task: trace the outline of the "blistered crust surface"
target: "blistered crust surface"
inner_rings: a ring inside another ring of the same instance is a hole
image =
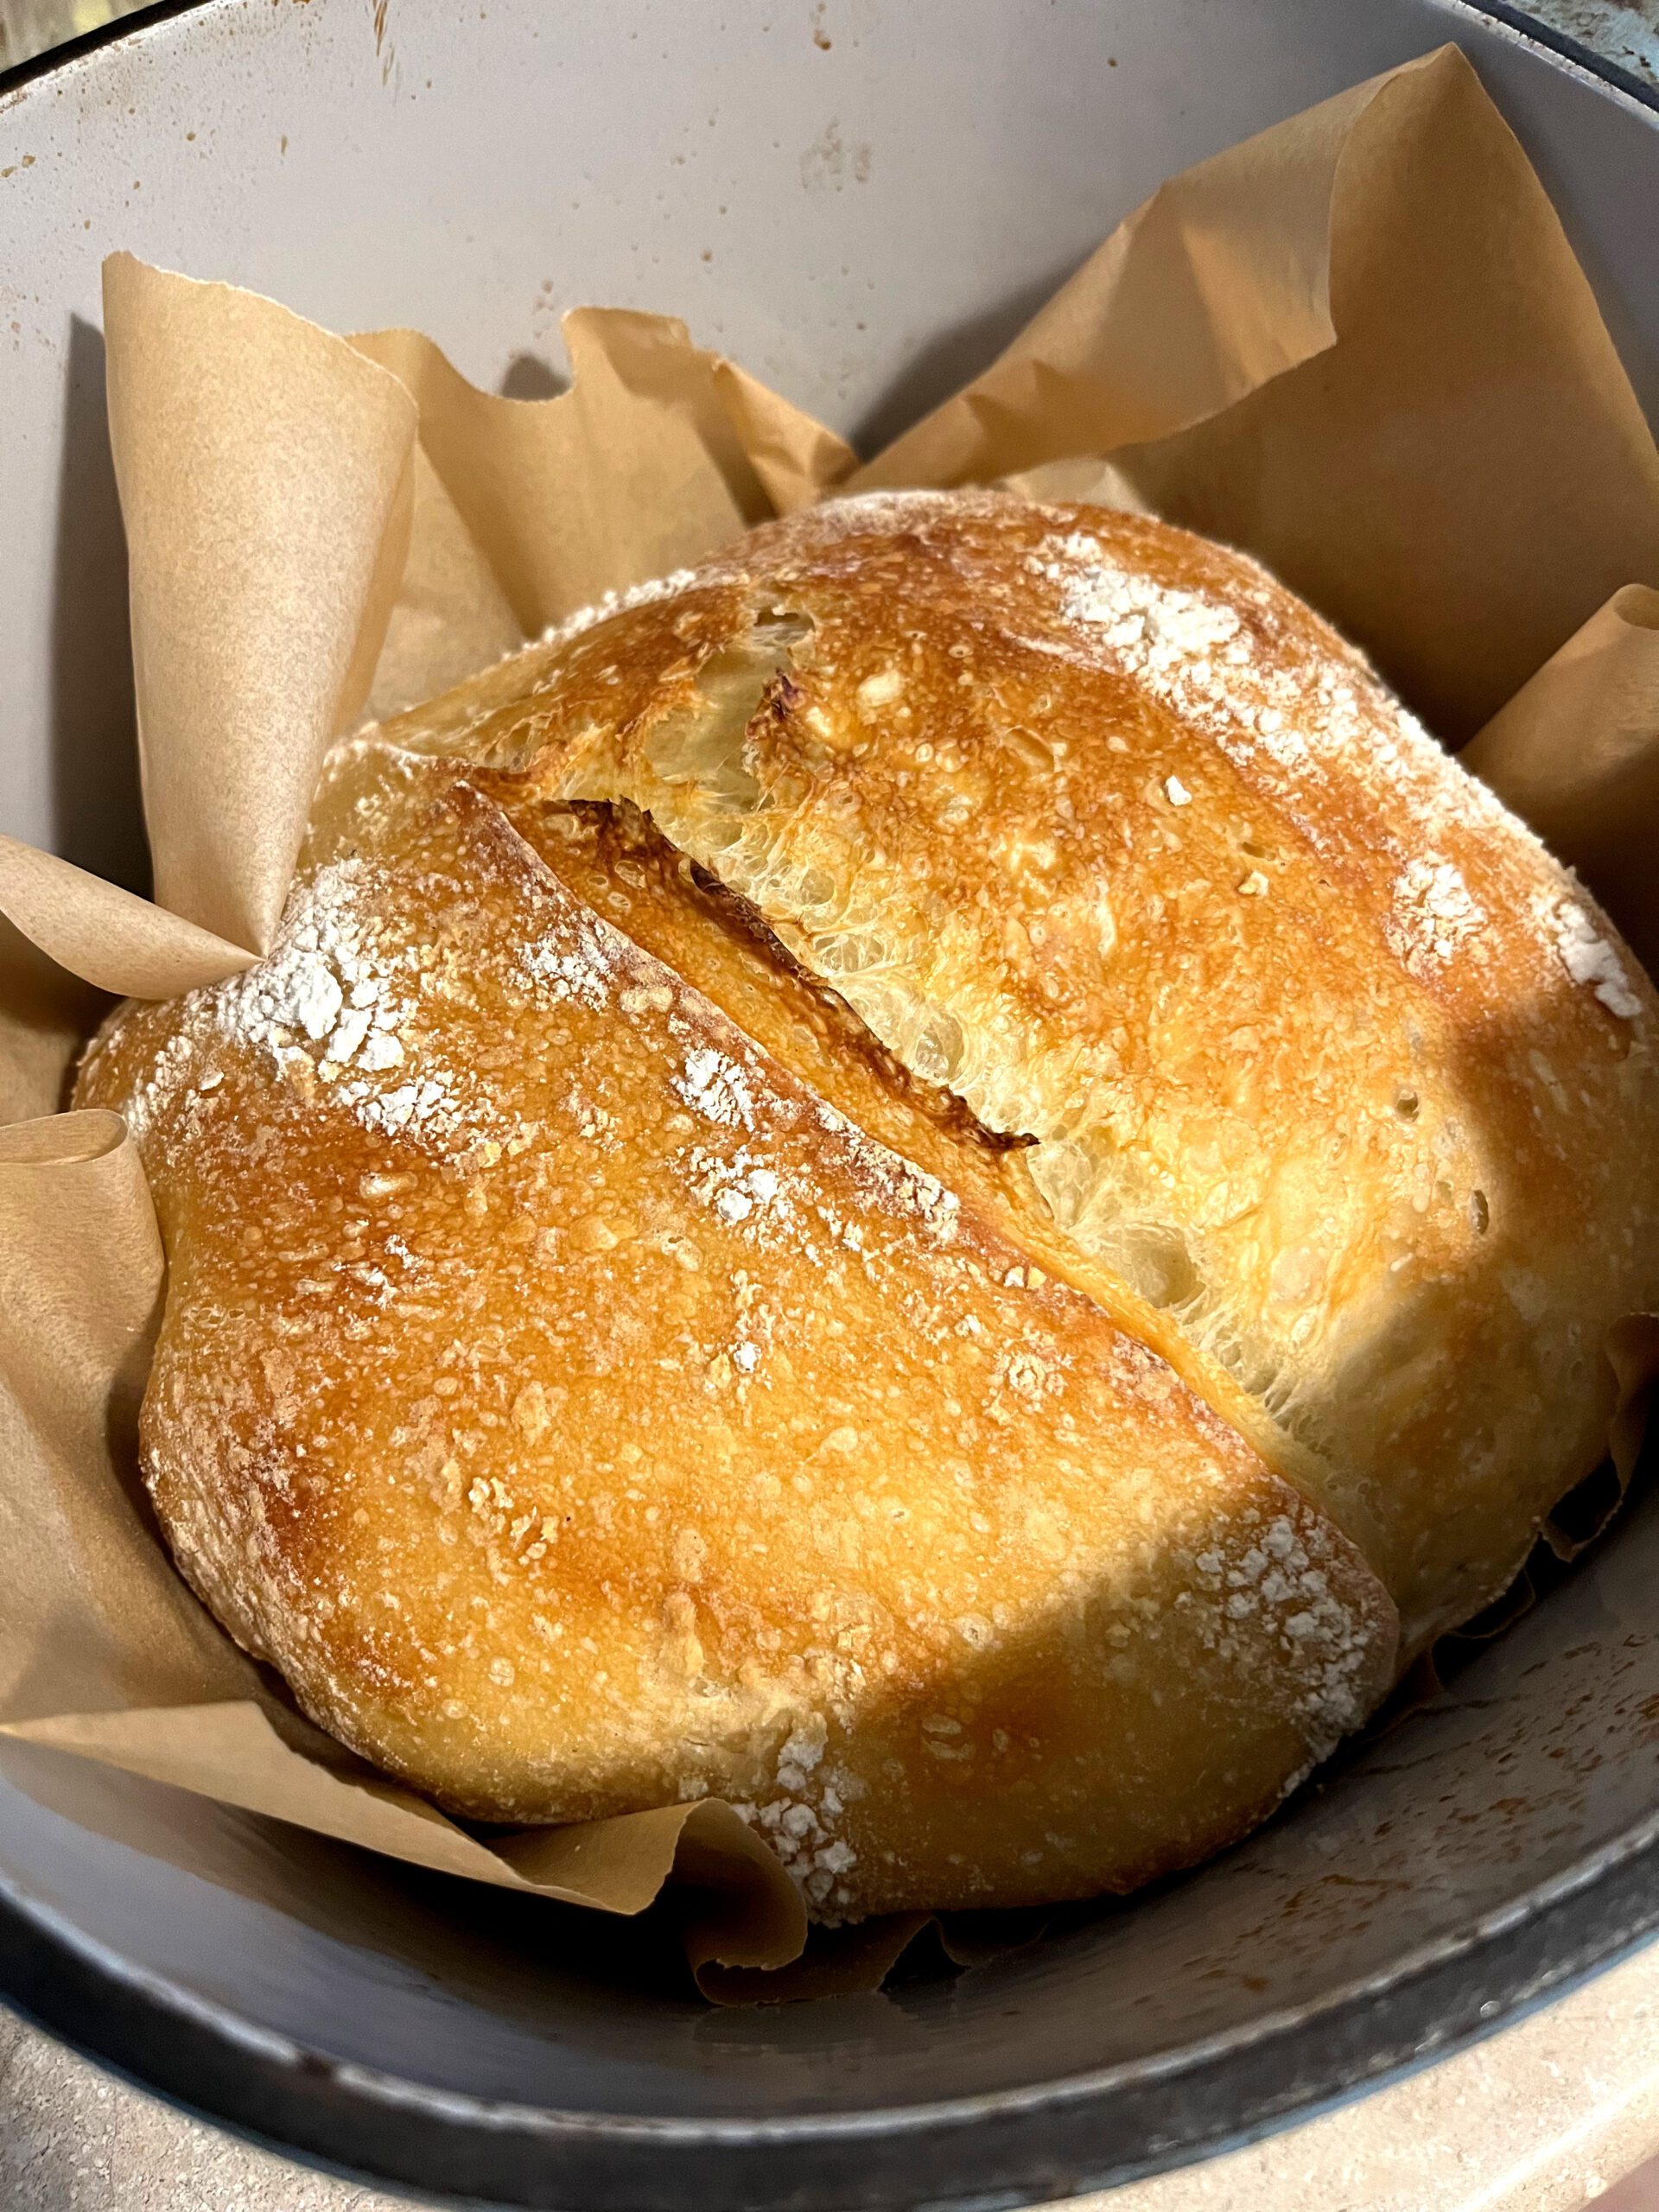
[[[797,962],[834,987],[907,1069],[959,1096],[988,1129],[1036,1140],[1020,1156],[1059,1235],[1155,1306],[1281,1429],[1303,1479],[1368,1551],[1421,1644],[1503,1587],[1546,1511],[1602,1452],[1612,1383],[1599,1347],[1609,1324],[1659,1292],[1659,1238],[1649,1166],[1659,1135],[1652,988],[1580,887],[1400,709],[1356,653],[1249,560],[1147,518],[972,495],[896,494],[834,505],[756,533],[731,553],[548,644],[477,714],[452,710],[444,739],[556,795],[637,804],[675,845],[756,907]]]
[[[172,1278],[143,1430],[147,1478],[183,1569],[238,1637],[279,1667],[315,1718],[451,1808],[500,1821],[572,1821],[716,1792],[747,1811],[829,1919],[911,1905],[1008,1904],[1129,1886],[1240,1834],[1376,1700],[1395,1657],[1394,1611],[1353,1548],[1103,1306],[1049,1275],[969,1198],[860,1128],[563,881],[488,798],[414,762],[374,801],[339,793],[324,815],[270,958],[246,975],[166,1007],[124,1008],[93,1046],[77,1096],[128,1113],[155,1188]]]

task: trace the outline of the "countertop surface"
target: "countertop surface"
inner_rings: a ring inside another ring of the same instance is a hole
[[[1605,2212],[1659,2212],[1659,1944],[1652,1945],[1523,2021],[1459,2054],[1262,2142],[1086,2202],[1116,2212],[1580,2212],[1592,2201]],[[0,2212],[395,2212],[410,2201],[307,2169],[213,2129],[117,2079],[0,2009]],[[1659,0],[1537,0],[1531,12],[1659,87]],[[0,67],[130,10],[122,0],[0,0]]]

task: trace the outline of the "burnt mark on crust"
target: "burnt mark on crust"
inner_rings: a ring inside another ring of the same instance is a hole
[[[761,709],[780,723],[785,721],[791,713],[799,707],[805,695],[800,686],[785,671],[779,671],[768,686],[761,702]]]

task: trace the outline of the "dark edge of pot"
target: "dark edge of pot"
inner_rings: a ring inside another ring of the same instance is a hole
[[[1518,42],[1539,48],[1654,112],[1659,114],[1659,89],[1638,74],[1599,54],[1571,36],[1537,19],[1510,0],[1438,0],[1442,8],[1485,22],[1508,33]]]
[[[1254,2024],[1247,2033],[1100,2074],[944,2105],[778,2121],[658,2121],[491,2104],[359,2069],[252,2028],[86,1945],[24,1901],[0,1893],[0,1986],[40,2024],[143,2087],[270,2145],[348,2173],[450,2198],[563,2212],[987,2212],[1111,2187],[1250,2140],[1508,2024],[1659,1929],[1659,1832],[1649,1825],[1470,1937],[1444,1941],[1383,1979]]]
[[[38,54],[0,70],[0,99],[37,79],[47,76],[97,50],[155,23],[210,3],[208,0],[151,0],[151,4],[62,41]]]

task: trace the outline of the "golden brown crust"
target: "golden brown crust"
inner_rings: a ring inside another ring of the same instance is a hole
[[[1224,1420],[1246,1434],[1268,1463],[1294,1479],[1306,1459],[1214,1361],[1191,1343],[1167,1316],[1059,1232],[1020,1155],[1033,1141],[987,1129],[957,1095],[914,1074],[872,1033],[838,993],[800,967],[752,907],[671,845],[626,802],[616,806],[548,800],[519,778],[490,774],[479,779],[525,838],[574,890],[716,1005],[744,1033],[859,1128],[948,1185],[1019,1247],[1029,1265],[1076,1287],[1168,1363]]]
[[[957,1090],[987,1126],[1039,1139],[1021,1157],[1068,1240],[1151,1298],[1290,1433],[1285,1459],[1366,1549],[1400,1602],[1413,1646],[1479,1607],[1515,1571],[1543,1514],[1602,1452],[1612,1383],[1599,1348],[1608,1325],[1659,1291],[1659,1225],[1646,1165],[1659,1134],[1653,989],[1591,900],[1491,795],[1446,759],[1326,626],[1247,560],[1147,518],[968,493],[849,500],[761,531],[687,580],[545,649],[529,702],[496,707],[466,741],[563,795],[636,802],[677,846],[757,906],[797,959],[832,982],[905,1065]]]
[[[483,798],[440,768],[408,770],[394,802],[316,839],[271,957],[257,970],[171,1005],[123,1009],[92,1049],[77,1095],[128,1111],[151,1173],[173,1273],[143,1436],[156,1506],[189,1577],[242,1642],[278,1664],[308,1710],[350,1744],[459,1809],[499,1820],[575,1820],[715,1791],[749,1808],[830,1918],[921,1904],[1017,1904],[1134,1885],[1241,1834],[1379,1694],[1394,1658],[1393,1609],[1351,1546],[1094,1303],[1041,1274],[951,1190],[864,1135],[584,903]]]

